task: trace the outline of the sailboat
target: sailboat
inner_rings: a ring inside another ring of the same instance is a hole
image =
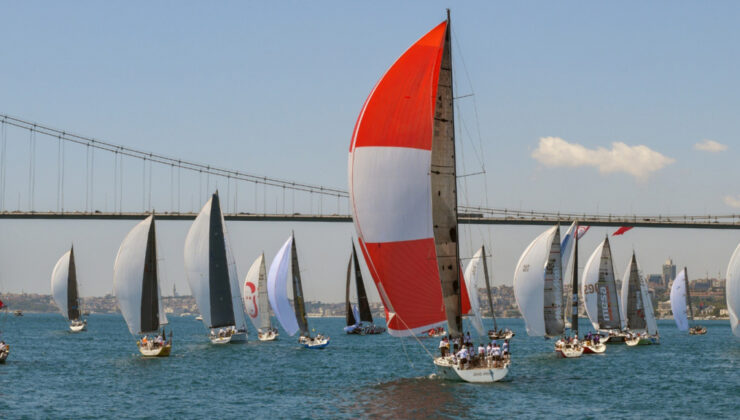
[[[303,294],[301,277],[294,235],[292,233],[272,261],[267,278],[267,287],[269,300],[277,318],[285,331],[291,336],[300,330],[299,342],[304,348],[315,349],[325,348],[330,343],[330,338],[319,334],[314,337],[310,335]],[[287,293],[287,282],[292,278],[293,300],[292,308]]]
[[[670,302],[671,308],[678,330],[683,331],[689,331],[689,335],[702,335],[707,333],[706,327],[699,325],[692,325],[694,320],[693,311],[689,287],[687,271],[686,266],[682,271],[678,273],[672,284],[670,294]]]
[[[727,270],[726,279],[726,297],[727,307],[729,314],[731,330],[736,337],[740,337],[740,245],[738,245],[731,257]]]
[[[460,278],[457,208],[457,191],[450,21],[448,10],[447,20],[439,24],[415,43],[395,61],[372,90],[359,115],[351,140],[348,168],[351,206],[359,244],[385,308],[388,332],[395,336],[416,335],[446,325],[453,340],[462,338],[462,315],[470,304],[465,287]],[[438,374],[443,378],[473,382],[491,382],[500,380],[508,374],[509,360],[483,361],[466,369],[450,355],[434,358]]]
[[[247,338],[247,330],[239,283],[234,258],[231,251],[217,191],[204,206],[193,223],[186,237],[184,251],[184,260],[188,282],[206,327],[210,330],[209,338],[213,344],[225,344],[231,342],[244,342]]]
[[[257,329],[259,341],[273,341],[277,339],[279,334],[277,329],[272,327],[270,316],[270,309],[267,291],[266,273],[264,253],[262,253],[252,265],[247,274],[243,287],[243,297],[245,310],[255,328]]]
[[[73,246],[70,251],[66,252],[57,262],[52,272],[51,279],[51,289],[53,300],[65,318],[69,323],[69,329],[73,332],[80,332],[86,330],[87,321],[81,318],[80,301],[78,293],[78,285],[76,277],[76,271]]]
[[[360,335],[377,334],[385,332],[385,328],[378,326],[374,324],[367,296],[355,247],[353,241],[352,246],[352,253],[348,263],[346,281],[346,326],[344,329],[347,334],[356,334]],[[357,297],[357,305],[352,305],[350,301],[350,289],[352,273],[354,273]],[[354,263],[354,270],[351,269]]]
[[[484,330],[482,320],[481,310],[478,299],[476,295],[479,289],[478,282],[478,277],[479,270],[482,266],[485,282],[487,298],[494,328],[486,333],[490,340],[505,340],[510,339],[514,336],[514,332],[507,328],[499,330],[494,312],[488,269],[485,245],[482,245],[480,249],[476,252],[466,266],[463,277],[468,291],[471,295],[470,303],[472,315],[472,324],[480,336],[484,336]]]
[[[564,336],[565,330],[563,300],[562,257],[561,258],[559,224],[550,228],[534,239],[521,255],[515,270],[513,284],[515,299],[526,324],[526,328],[528,336],[542,336],[547,338]],[[561,339],[556,342],[555,351],[562,357],[569,358],[580,357],[584,349],[578,344]]]
[[[0,319],[0,364],[4,364],[10,352],[10,346],[3,341],[2,337],[2,328],[4,328],[8,315],[8,309],[0,299],[0,302]]]
[[[596,248],[588,260],[584,269],[581,290],[585,303],[585,309],[594,329],[605,337],[605,343],[623,343],[627,335],[623,330],[623,324],[621,315],[610,246],[608,236]]]
[[[114,292],[120,308],[131,334],[135,337],[142,337],[137,342],[137,346],[142,356],[149,357],[169,357],[172,347],[172,333],[167,341],[164,328],[159,336],[158,330],[168,323],[166,315],[162,307],[160,288],[160,279],[158,270],[156,238],[154,216],[151,215],[134,227],[123,240],[116,256],[113,279]],[[155,337],[149,338],[148,335],[153,333]]]
[[[660,343],[660,339],[647,284],[644,278],[640,273],[634,250],[624,275],[621,292],[622,312],[625,316],[627,329],[632,332],[632,335],[626,338],[625,342],[628,346],[658,344]]]

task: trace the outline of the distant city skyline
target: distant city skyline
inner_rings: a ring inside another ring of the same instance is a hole
[[[569,1],[513,3],[474,1],[452,5],[452,19],[459,171],[461,204],[503,208],[611,214],[733,214],[740,210],[738,118],[740,107],[739,3],[731,2],[629,2],[616,4]],[[91,2],[82,5],[18,3],[5,4],[0,34],[6,40],[0,71],[0,112],[135,148],[247,172],[346,189],[348,147],[354,124],[366,97],[387,68],[413,42],[445,18],[446,1],[349,3],[329,0],[320,8],[313,4],[220,3],[215,5],[139,3],[128,6]],[[0,287],[3,291],[47,293],[52,265],[74,242],[83,296],[99,296],[112,291],[112,265],[118,245],[135,221],[38,221],[0,220]],[[354,228],[351,224],[227,222],[240,277],[264,249],[268,264],[291,230],[295,231],[308,300],[342,301],[343,278]],[[738,231],[639,228],[612,239],[617,275],[621,275],[634,248],[644,275],[658,273],[669,256],[694,279],[710,273],[722,273],[740,238]],[[514,265],[527,244],[546,227],[506,226],[462,226],[461,251],[466,258],[484,242],[494,255],[491,265],[495,284],[511,284]],[[28,134],[10,128],[7,140],[6,208],[26,207],[28,200]],[[158,222],[165,294],[175,285],[181,294],[190,294],[183,268],[182,246],[189,222]],[[56,208],[57,149],[52,139],[38,137],[36,207]],[[65,202],[72,208],[85,207],[85,153],[71,147],[67,149]],[[184,176],[177,184],[181,209],[198,211],[209,193],[227,186]],[[126,161],[122,208],[142,209],[142,164]],[[99,155],[94,209],[112,208],[113,160]],[[167,210],[173,202],[169,172],[155,172],[154,208]],[[240,191],[238,211],[278,207],[278,197],[254,198],[258,191]],[[581,265],[611,229],[593,227],[581,242]],[[376,288],[369,288],[370,300],[378,301]],[[328,201],[310,205],[338,206]]]

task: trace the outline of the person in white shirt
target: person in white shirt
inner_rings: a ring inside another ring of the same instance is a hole
[[[463,367],[467,364],[468,360],[468,352],[467,348],[463,347],[456,355],[459,360],[462,367]]]
[[[439,346],[440,353],[442,357],[446,357],[448,353],[449,348],[449,344],[446,337],[440,341]]]
[[[502,346],[502,353],[505,357],[506,356],[509,354],[509,345],[508,340],[505,340]]]
[[[499,346],[497,345],[496,345],[493,347],[492,354],[495,360],[497,360],[500,358],[501,354],[501,350]]]

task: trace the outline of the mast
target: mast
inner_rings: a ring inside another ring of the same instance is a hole
[[[345,296],[346,304],[346,325],[351,326],[356,324],[356,321],[354,317],[350,301],[350,284],[351,276],[352,256],[350,256],[348,263],[347,269],[346,280],[346,292]]]
[[[693,321],[694,320],[693,311],[691,300],[689,284],[688,278],[687,269],[688,268],[684,267],[684,275],[685,279],[686,294],[689,311],[689,321]]]
[[[481,248],[483,256],[483,266],[485,282],[486,283],[487,295],[488,300],[495,331],[499,331],[498,330],[497,324],[494,312],[494,308],[492,300],[492,296],[487,265],[487,257],[484,244]]]
[[[293,283],[294,308],[297,322],[302,336],[309,337],[308,325],[307,320],[301,280],[294,234],[291,243],[291,259]]]
[[[154,219],[152,215],[152,217],[147,236],[143,274],[142,281],[140,313],[140,323],[139,327],[142,334],[159,330],[159,306],[157,266],[156,239]]]
[[[78,320],[80,317],[80,309],[78,291],[76,276],[76,269],[74,260],[74,256],[73,245],[70,250],[67,284],[67,294],[68,320]]]
[[[442,295],[449,331],[454,338],[462,335],[460,267],[459,254],[457,213],[456,170],[452,74],[450,18],[448,9],[443,49],[438,79],[436,100],[434,111],[431,153],[432,218],[437,265],[441,284]]]
[[[572,299],[571,322],[571,330],[576,337],[578,337],[578,292],[579,288],[578,283],[578,226],[576,222],[576,227],[574,231],[574,255],[572,273]]]

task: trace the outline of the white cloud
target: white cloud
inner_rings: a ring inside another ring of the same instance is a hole
[[[728,206],[736,208],[740,208],[740,196],[737,196],[727,195],[724,197],[724,201]]]
[[[713,140],[703,139],[702,141],[695,144],[694,149],[702,151],[712,152],[715,153],[723,151],[727,149],[727,145],[722,144]]]
[[[640,180],[646,179],[651,172],[657,171],[676,161],[643,145],[631,146],[621,142],[613,142],[611,150],[601,147],[594,149],[589,149],[579,144],[568,142],[558,137],[542,137],[538,146],[532,153],[532,157],[542,164],[549,167],[571,167],[592,166],[598,168],[599,172],[603,174],[621,172],[629,174]]]

